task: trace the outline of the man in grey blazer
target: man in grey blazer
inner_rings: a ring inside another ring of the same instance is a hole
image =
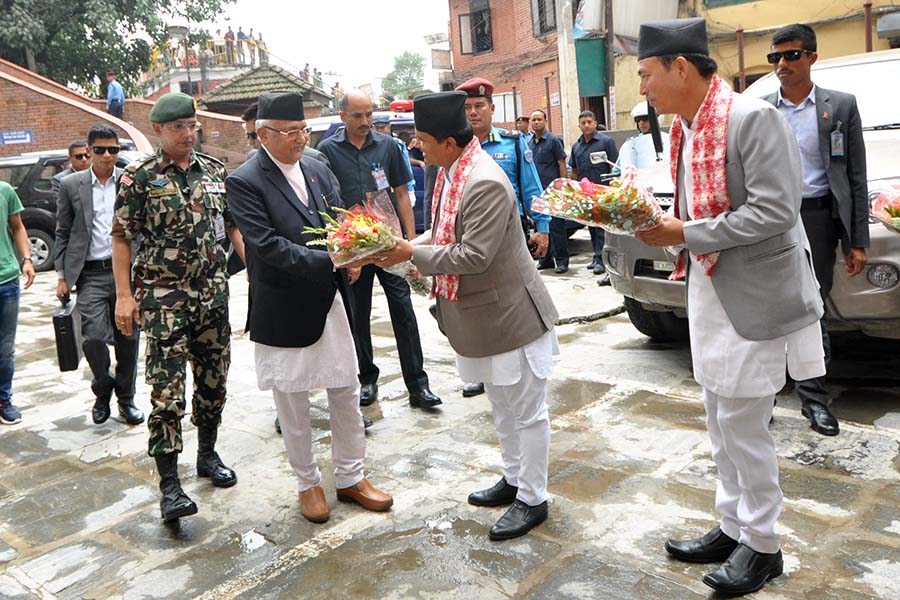
[[[780,89],[766,98],[788,121],[799,145],[803,179],[802,201],[800,215],[811,246],[814,265],[823,302],[832,290],[837,243],[841,241],[848,276],[853,277],[861,273],[867,261],[866,249],[869,245],[868,196],[865,152],[860,115],[853,95],[815,86],[810,75],[811,66],[817,61],[817,42],[815,33],[808,25],[795,24],[782,27],[773,35],[771,50],[767,57],[781,83]],[[802,414],[810,419],[812,429],[824,435],[838,435],[839,424],[829,409],[830,399],[822,377],[797,382],[796,390],[802,402]],[[824,316],[821,323],[826,365],[830,357],[830,344]]]
[[[55,247],[55,266],[58,276],[57,299],[66,299],[74,288],[77,292],[77,309],[81,317],[83,351],[93,375],[91,388],[96,398],[92,410],[92,421],[98,425],[110,417],[110,402],[113,392],[117,395],[119,416],[130,425],[142,424],[144,417],[134,404],[139,334],[136,327],[130,336],[123,334],[115,327],[114,314],[116,295],[112,269],[112,241],[110,236],[119,170],[115,166],[119,149],[117,132],[107,124],[97,124],[88,131],[88,144],[92,147],[91,168],[62,179],[57,205],[57,225]],[[111,363],[108,343],[114,343],[116,358],[115,374],[110,374]]]
[[[483,382],[490,401],[501,447],[503,477],[492,487],[469,495],[468,503],[480,506],[512,505],[488,533],[493,540],[511,539],[525,534],[547,518],[547,479],[550,433],[546,396],[553,355],[558,352],[554,326],[558,313],[526,247],[513,188],[502,168],[485,152],[467,120],[465,111],[466,93],[458,91],[417,96],[414,106],[416,126],[427,162],[442,167],[435,190],[433,228],[410,242],[397,237],[395,248],[376,257],[382,267],[410,259],[424,275],[435,275],[436,318],[457,355],[457,368],[466,383]]]
[[[51,190],[54,200],[58,200],[59,191],[62,179],[71,174],[86,170],[90,165],[91,155],[87,143],[79,139],[70,143],[68,147],[68,157],[69,167],[53,176],[51,179]]]
[[[656,229],[638,235],[639,240],[656,247],[682,246],[675,273],[687,268],[687,305],[695,380],[702,386],[710,442],[719,477],[715,501],[722,522],[699,539],[666,542],[667,553],[689,562],[725,562],[702,581],[719,592],[738,595],[756,591],[783,572],[783,561],[775,525],[783,507],[775,445],[768,428],[777,391],[785,384],[785,368],[798,380],[825,374],[819,322],[823,309],[814,275],[806,236],[798,218],[801,199],[800,156],[790,126],[774,107],[763,101],[733,93],[727,83],[716,74],[717,64],[709,57],[705,21],[701,18],[645,23],[640,28],[638,66],[642,92],[659,113],[675,114],[671,135],[671,155],[676,195],[673,211]]]

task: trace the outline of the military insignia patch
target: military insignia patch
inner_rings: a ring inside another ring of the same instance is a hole
[[[125,185],[129,186],[132,185],[133,181],[128,175],[124,174],[122,174],[119,181],[121,185]]]
[[[529,163],[533,162],[533,152],[530,150],[526,150],[523,155],[524,156],[524,160]]]

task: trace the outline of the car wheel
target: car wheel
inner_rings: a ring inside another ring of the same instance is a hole
[[[655,341],[664,342],[677,342],[689,340],[688,319],[679,317],[670,312],[662,312],[647,310],[637,301],[631,298],[625,297],[624,304],[630,320],[637,330]]]
[[[54,262],[54,236],[41,229],[28,229],[27,233],[32,255],[33,265],[36,272],[40,272],[52,270]]]

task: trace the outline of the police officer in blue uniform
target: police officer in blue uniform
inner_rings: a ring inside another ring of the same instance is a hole
[[[467,93],[466,112],[475,136],[481,141],[482,147],[501,167],[508,177],[516,194],[520,215],[527,209],[535,226],[527,241],[533,256],[538,259],[547,256],[551,216],[531,211],[531,198],[541,194],[543,190],[533,159],[533,153],[529,148],[525,138],[517,131],[509,131],[493,126],[494,105],[492,99],[494,85],[488,80],[481,78],[471,78],[455,89]],[[463,389],[463,397],[469,397],[484,393],[484,384],[466,384]]]

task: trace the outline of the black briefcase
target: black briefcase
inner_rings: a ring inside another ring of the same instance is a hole
[[[62,306],[53,316],[53,323],[57,353],[60,371],[72,371],[77,369],[82,355],[81,340],[81,326],[79,313],[75,309],[75,302],[65,296],[62,302]]]

